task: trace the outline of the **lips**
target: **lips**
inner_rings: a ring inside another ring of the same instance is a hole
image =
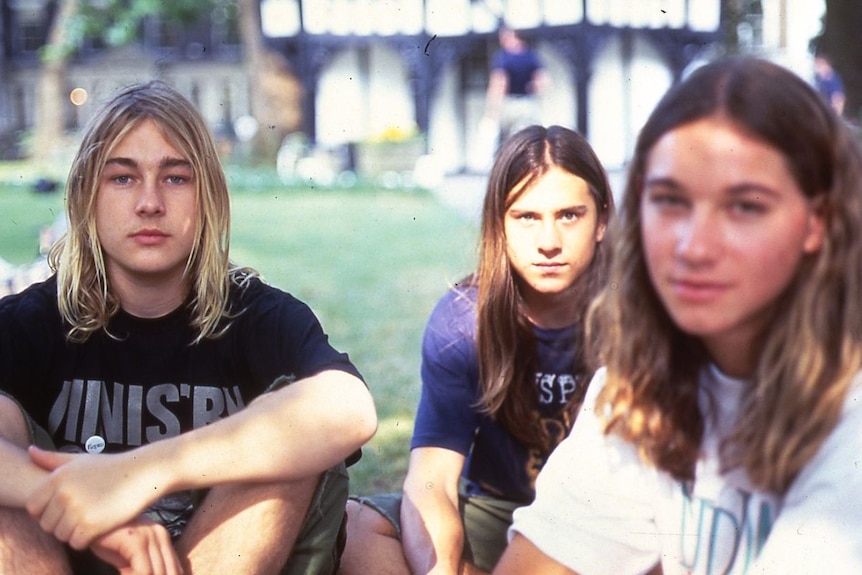
[[[137,242],[144,245],[153,245],[164,241],[169,235],[157,229],[142,229],[131,234],[131,238]]]
[[[566,263],[554,263],[546,262],[544,263],[539,263],[533,264],[540,272],[545,273],[550,273],[557,272],[562,270],[566,267]]]
[[[699,302],[712,300],[724,293],[728,289],[728,285],[720,282],[688,279],[670,279],[669,284],[673,292],[678,298],[689,301]]]

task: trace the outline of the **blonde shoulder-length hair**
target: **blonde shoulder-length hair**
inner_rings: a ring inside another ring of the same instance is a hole
[[[838,421],[849,384],[862,363],[862,159],[855,136],[806,82],[778,65],[752,58],[722,60],[700,68],[668,92],[651,115],[639,135],[620,211],[608,239],[614,247],[608,287],[595,301],[590,316],[591,341],[598,341],[599,354],[607,368],[607,383],[599,399],[598,413],[604,413],[607,432],[616,433],[637,446],[645,459],[680,480],[692,479],[703,436],[704,422],[698,404],[698,373],[709,360],[700,341],[680,331],[663,307],[647,274],[641,236],[640,197],[647,157],[655,144],[667,132],[698,119],[719,115],[781,152],[796,183],[824,218],[827,233],[821,250],[805,257],[777,303],[772,321],[759,340],[759,359],[750,385],[745,389],[736,429],[721,447],[723,468],[743,468],[757,487],[782,494],[817,451]]]
[[[119,303],[111,292],[95,220],[95,203],[104,166],[116,145],[141,121],[150,120],[158,125],[171,145],[191,163],[194,172],[199,216],[196,226],[196,242],[187,260],[185,273],[189,279],[193,327],[197,333],[195,342],[218,335],[223,327],[221,320],[228,315],[228,294],[231,281],[242,282],[255,273],[251,270],[232,269],[228,258],[230,226],[229,196],[226,180],[212,136],[203,117],[191,103],[175,89],[160,81],[128,86],[110,100],[89,122],[71,167],[66,187],[67,233],[51,248],[50,263],[57,274],[59,307],[62,317],[71,326],[66,337],[73,342],[82,342],[95,332],[106,328],[108,321],[119,310]]]

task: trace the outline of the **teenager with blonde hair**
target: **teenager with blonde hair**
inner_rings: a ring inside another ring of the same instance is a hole
[[[591,326],[605,367],[596,374],[573,432],[556,450],[538,478],[536,502],[515,514],[511,543],[495,573],[665,574],[760,573],[862,573],[862,472],[857,465],[862,448],[862,299],[862,160],[855,136],[807,83],[788,70],[766,61],[746,58],[725,60],[700,67],[662,99],[639,135],[620,213],[611,236],[614,248],[609,284],[592,307]]]
[[[5,574],[184,573],[332,573],[336,569],[347,488],[345,463],[375,431],[376,417],[370,394],[348,357],[332,348],[311,309],[288,294],[265,284],[253,270],[233,266],[229,259],[229,189],[204,118],[174,88],[155,82],[123,89],[94,116],[83,137],[67,183],[68,232],[51,254],[56,275],[0,302],[0,550],[0,571]]]
[[[390,573],[489,573],[504,549],[513,510],[532,501],[535,477],[551,451],[570,430],[590,377],[584,351],[583,322],[588,303],[603,281],[606,260],[603,236],[614,205],[606,174],[585,138],[567,128],[531,126],[519,132],[503,144],[490,175],[482,215],[479,261],[476,272],[454,287],[438,302],[427,324],[422,349],[422,392],[413,434],[408,471],[401,494],[360,498],[349,503],[347,539],[342,574]]]

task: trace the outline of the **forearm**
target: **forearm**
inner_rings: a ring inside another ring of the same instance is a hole
[[[324,372],[262,397],[237,414],[203,428],[119,454],[103,455],[72,455],[31,450],[30,455],[36,465],[51,472],[45,481],[40,481],[29,495],[6,487],[10,499],[26,497],[26,508],[45,530],[78,549],[86,547],[97,537],[136,518],[149,504],[172,492],[238,482],[290,481],[318,474],[346,457],[370,437],[376,425],[373,403],[363,383],[353,376],[340,372]],[[27,478],[18,468],[21,483]]]
[[[151,444],[136,451],[136,455],[154,467],[168,465],[164,488],[168,491],[209,487],[218,484],[248,481],[288,481],[319,473],[341,461],[367,441],[376,430],[376,417],[372,399],[365,385],[355,377],[341,371],[328,371],[297,382],[259,398],[243,410],[223,420],[172,439]]]
[[[523,573],[529,573],[537,575],[576,575],[575,573],[545,554],[529,540],[517,533],[510,543],[493,571],[493,575],[519,575]],[[658,572],[652,571],[647,575],[661,575],[660,566]]]
[[[0,506],[15,508],[23,508],[28,498],[36,486],[50,473],[34,464],[25,450],[3,439],[0,439],[0,479]]]
[[[401,511],[402,533],[402,541],[405,557],[413,573],[423,573],[458,574],[463,550],[463,528],[458,510],[457,492],[453,493],[439,485],[411,486],[408,479],[405,485]]]
[[[493,71],[490,77],[488,87],[486,93],[486,112],[490,117],[498,118],[500,111],[507,89],[508,82],[504,72],[497,71]]]

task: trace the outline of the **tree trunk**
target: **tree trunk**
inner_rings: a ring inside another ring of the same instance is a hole
[[[274,162],[276,152],[285,135],[299,129],[301,125],[301,102],[302,92],[300,84],[291,72],[289,64],[284,57],[265,48],[261,30],[258,0],[240,0],[240,28],[249,82],[251,114],[258,121],[259,129],[253,141],[253,157]]]
[[[845,117],[859,124],[862,111],[862,44],[859,40],[859,34],[862,27],[862,3],[858,0],[826,0],[826,13],[824,29],[818,49],[829,57],[844,82],[847,97],[844,112]]]
[[[66,86],[66,72],[70,53],[66,24],[77,11],[78,0],[59,0],[57,12],[51,25],[42,66],[37,82],[36,113],[32,147],[30,151],[31,158],[46,165],[52,165],[57,156],[62,153],[65,130],[65,110],[68,97]]]

